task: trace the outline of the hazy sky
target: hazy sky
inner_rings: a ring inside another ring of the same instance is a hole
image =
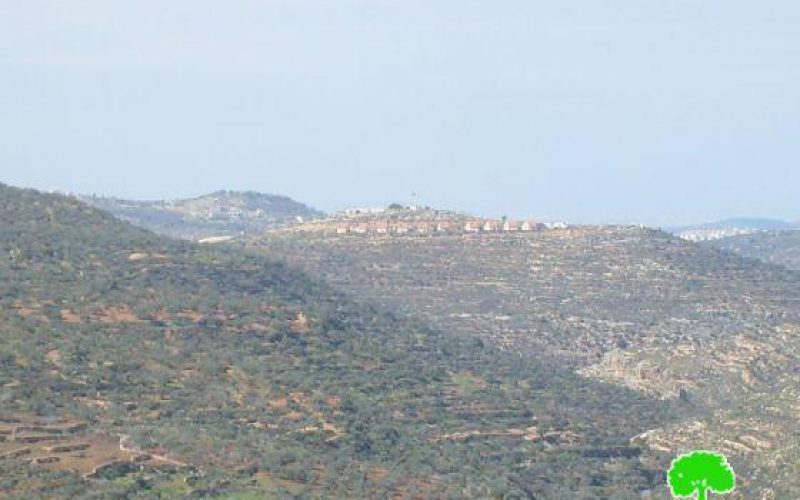
[[[286,194],[325,210],[409,200],[414,191],[424,203],[488,215],[551,216],[578,222],[639,222],[665,224],[742,215],[800,218],[800,3],[796,0],[512,0],[288,0],[232,1],[0,0],[0,183],[139,198],[184,197],[219,189],[248,189]]]

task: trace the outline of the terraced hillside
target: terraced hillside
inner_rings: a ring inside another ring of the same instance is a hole
[[[684,404],[698,413],[635,438],[634,443],[670,454],[702,446],[732,454],[751,495],[783,498],[798,487],[800,428],[800,371],[800,275],[691,243],[654,230],[619,227],[586,227],[535,233],[363,238],[276,233],[250,242],[251,250],[281,257],[352,294],[368,298],[407,317],[423,317],[439,329],[466,336],[479,335],[486,343],[531,360],[550,360],[555,365],[569,367],[589,379],[606,381],[655,397]]]
[[[663,491],[663,470],[671,456],[630,442],[630,438],[649,429],[666,428],[705,410],[679,401],[664,401],[501,351],[474,335],[456,335],[375,305],[357,301],[318,280],[268,258],[246,254],[228,246],[210,247],[162,238],[68,198],[0,186],[0,450],[0,494],[16,498],[200,498],[326,497],[405,498],[456,497],[639,498],[643,490]]]
[[[739,254],[746,257],[760,260],[768,263],[780,265],[796,271],[800,271],[800,230],[788,230],[784,231],[759,232],[751,234],[728,237],[706,242],[703,244]]]

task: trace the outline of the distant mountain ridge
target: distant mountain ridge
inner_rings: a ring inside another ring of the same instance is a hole
[[[800,270],[800,230],[785,230],[781,231],[764,231],[748,234],[743,234],[702,242],[717,248],[736,253],[743,256],[760,260],[764,262],[781,265],[790,269]]]
[[[195,198],[168,201],[164,200],[145,201],[83,195],[77,196],[79,200],[109,212],[117,217],[161,234],[184,239],[200,240],[205,238],[230,237],[283,227],[323,216],[323,212],[285,196],[248,191],[242,192],[221,190]]]
[[[784,220],[764,218],[731,218],[715,222],[666,229],[667,231],[685,240],[693,241],[750,258],[800,271],[800,221],[789,222]]]
[[[800,229],[800,222],[790,222],[778,219],[740,217],[742,218],[731,218],[718,221],[678,227],[666,228],[665,230],[684,239],[695,241],[701,241],[714,240],[739,235],[750,234],[763,231],[775,231]]]

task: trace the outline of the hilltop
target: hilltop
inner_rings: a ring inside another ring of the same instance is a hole
[[[223,238],[263,232],[264,230],[287,226],[323,216],[323,213],[288,197],[254,192],[217,191],[197,198],[169,201],[138,201],[96,196],[78,196],[81,201],[107,211],[119,218],[164,235],[193,240],[209,238]]]
[[[689,408],[689,415],[664,427],[654,427],[632,440],[638,445],[672,455],[696,447],[725,451],[737,462],[743,494],[788,496],[799,486],[791,468],[800,460],[795,437],[800,435],[798,407],[800,376],[792,367],[800,365],[800,274],[685,241],[663,232],[637,227],[575,227],[559,230],[504,233],[385,235],[332,234],[323,232],[274,232],[246,243],[252,251],[281,258],[355,296],[371,299],[408,317],[421,317],[439,329],[465,336],[477,335],[486,343],[530,361],[548,360],[592,380],[604,381]]]
[[[319,219],[285,228],[283,232],[294,233],[308,233],[331,236],[413,236],[502,233],[531,232],[546,229],[565,229],[569,227],[565,222],[541,222],[533,220],[496,219],[474,216],[453,211],[416,206],[407,206],[393,204],[385,207],[350,209]]]
[[[661,487],[669,455],[629,442],[632,435],[677,423],[692,407],[582,377],[552,364],[500,350],[479,336],[446,331],[429,322],[353,296],[267,256],[249,254],[229,245],[203,246],[155,235],[71,198],[0,186],[0,364],[0,494],[23,498],[138,497],[203,497],[246,498],[277,496],[400,498],[455,497],[595,497],[638,498],[643,491]]]

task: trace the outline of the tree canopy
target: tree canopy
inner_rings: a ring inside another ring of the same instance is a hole
[[[725,456],[712,452],[700,450],[681,456],[674,460],[671,468],[668,473],[668,481],[673,497],[689,497],[697,493],[697,500],[706,500],[709,491],[720,494],[728,493],[734,490],[736,484],[734,471],[729,465]]]

